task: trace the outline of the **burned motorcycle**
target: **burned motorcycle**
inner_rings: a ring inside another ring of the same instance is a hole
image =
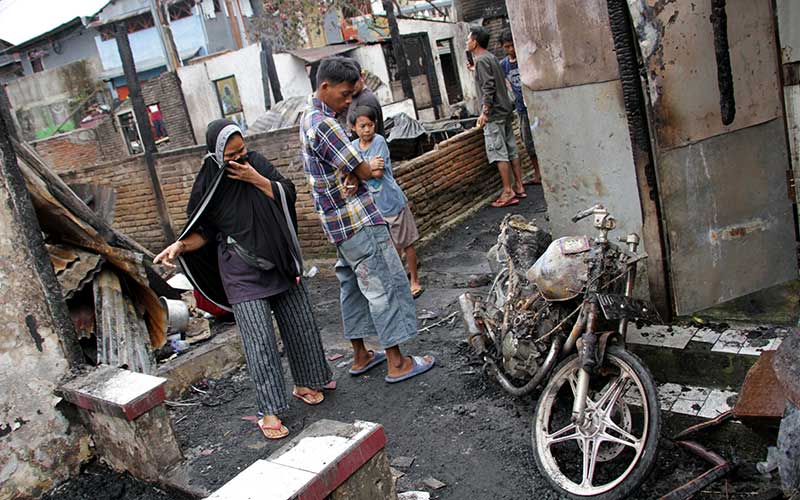
[[[534,456],[538,467],[555,489],[571,498],[612,500],[628,497],[639,487],[654,464],[661,419],[656,389],[651,373],[637,357],[625,350],[625,337],[629,320],[658,321],[658,315],[649,303],[633,297],[637,263],[647,256],[636,254],[640,239],[635,233],[624,237],[625,249],[608,241],[608,234],[617,223],[603,206],[597,205],[574,216],[573,222],[592,216],[598,236],[566,237],[550,242],[550,237],[520,216],[506,216],[493,255],[501,264],[487,297],[480,299],[465,293],[459,298],[470,337],[470,343],[485,362],[485,367],[511,395],[522,396],[544,385],[535,407],[532,434]]]

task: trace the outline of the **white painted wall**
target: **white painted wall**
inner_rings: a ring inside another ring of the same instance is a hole
[[[370,45],[364,45],[351,52],[352,56],[361,64],[362,68],[376,75],[384,83],[375,92],[376,96],[381,104],[384,105],[392,103],[393,99],[389,85],[389,74],[381,44],[372,44]]]
[[[307,69],[304,61],[288,53],[280,53],[273,56],[275,62],[276,70],[281,87],[281,92],[284,98],[302,96],[307,96],[313,92]],[[274,98],[270,94],[270,99],[274,104]]]
[[[449,113],[449,100],[447,95],[443,72],[436,44],[437,40],[452,39],[455,58],[464,97],[468,107],[472,111],[476,111],[477,94],[474,82],[474,74],[466,68],[466,58],[465,54],[466,48],[465,40],[470,28],[467,23],[450,23],[402,19],[398,19],[398,27],[401,35],[422,32],[427,33],[432,52],[437,77],[446,113]]]

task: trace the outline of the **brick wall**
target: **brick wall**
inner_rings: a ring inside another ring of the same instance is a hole
[[[507,56],[502,46],[501,39],[502,32],[509,27],[509,22],[507,17],[494,17],[496,18],[486,19],[483,22],[483,27],[490,33],[490,38],[488,50],[492,52],[499,60]]]
[[[181,87],[180,80],[177,73],[164,72],[157,77],[148,80],[142,83],[142,94],[146,105],[159,104],[169,139],[158,146],[159,151],[178,149],[196,144],[190,120]]]
[[[456,0],[459,15],[463,21],[470,22],[480,18],[486,18],[501,15],[505,15],[506,11],[505,0]]]
[[[486,155],[482,130],[473,129],[457,135],[438,144],[438,149],[394,167],[395,176],[408,198],[422,238],[440,229],[460,215],[484,203],[486,198],[495,195],[502,187],[500,177],[496,167],[489,165]],[[517,144],[522,164],[523,175],[531,173],[531,163],[517,131]]]
[[[92,128],[80,129],[71,132],[32,142],[32,144],[46,162],[58,172],[63,172],[116,161],[130,156],[115,117],[109,116]],[[171,73],[165,73],[142,84],[142,91],[146,105],[159,104],[167,131],[170,139],[158,145],[159,151],[168,151],[194,145],[195,141],[178,76]]]
[[[500,179],[496,169],[488,165],[481,130],[470,130],[440,143],[437,149],[412,160],[395,165],[395,174],[409,199],[422,236],[429,235],[457,216],[483,203],[500,189]],[[143,158],[136,156],[120,161],[62,171],[61,176],[68,182],[92,183],[115,187],[117,196],[114,225],[153,251],[158,251],[167,243],[160,229],[155,203]],[[303,170],[299,144],[298,129],[294,127],[247,137],[248,148],[261,153],[296,185],[298,196],[296,205],[301,246],[306,257],[332,256],[334,251],[321,230]],[[172,225],[177,233],[185,225],[187,217],[185,211],[196,174],[199,170],[205,146],[196,146],[157,154],[156,166]],[[530,161],[518,136],[518,147],[522,160],[524,173],[530,173]]]

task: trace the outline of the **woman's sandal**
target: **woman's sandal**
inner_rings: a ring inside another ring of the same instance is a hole
[[[317,391],[316,394],[310,393],[299,394],[295,388],[292,393],[293,397],[298,399],[309,405],[318,405],[324,401],[324,395],[321,391]]]
[[[257,423],[262,433],[266,439],[273,440],[278,440],[284,438],[289,435],[289,430],[280,421],[276,424],[272,425],[267,425],[263,423],[263,418],[259,419]],[[267,430],[268,431],[279,431],[279,434],[268,434]]]
[[[506,200],[503,200],[500,198],[490,204],[493,208],[501,208],[519,204],[520,202],[518,198],[514,197]]]

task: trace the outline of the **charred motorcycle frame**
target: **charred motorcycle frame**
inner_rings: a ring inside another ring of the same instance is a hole
[[[602,205],[596,205],[573,216],[573,222],[592,216],[597,236],[564,237],[551,242],[539,229],[519,216],[507,216],[502,223],[498,245],[493,249],[501,266],[486,298],[478,298],[466,293],[459,298],[471,345],[484,360],[487,371],[512,395],[521,397],[544,385],[535,407],[532,434],[534,455],[538,466],[556,490],[573,498],[612,499],[626,498],[639,487],[654,463],[661,420],[655,385],[649,371],[637,357],[625,350],[625,338],[630,320],[659,321],[656,311],[648,302],[633,297],[637,266],[647,255],[637,255],[640,237],[633,233],[620,240],[626,247],[611,244],[607,236],[616,226],[616,221]],[[549,243],[545,251],[531,255],[531,248]]]

